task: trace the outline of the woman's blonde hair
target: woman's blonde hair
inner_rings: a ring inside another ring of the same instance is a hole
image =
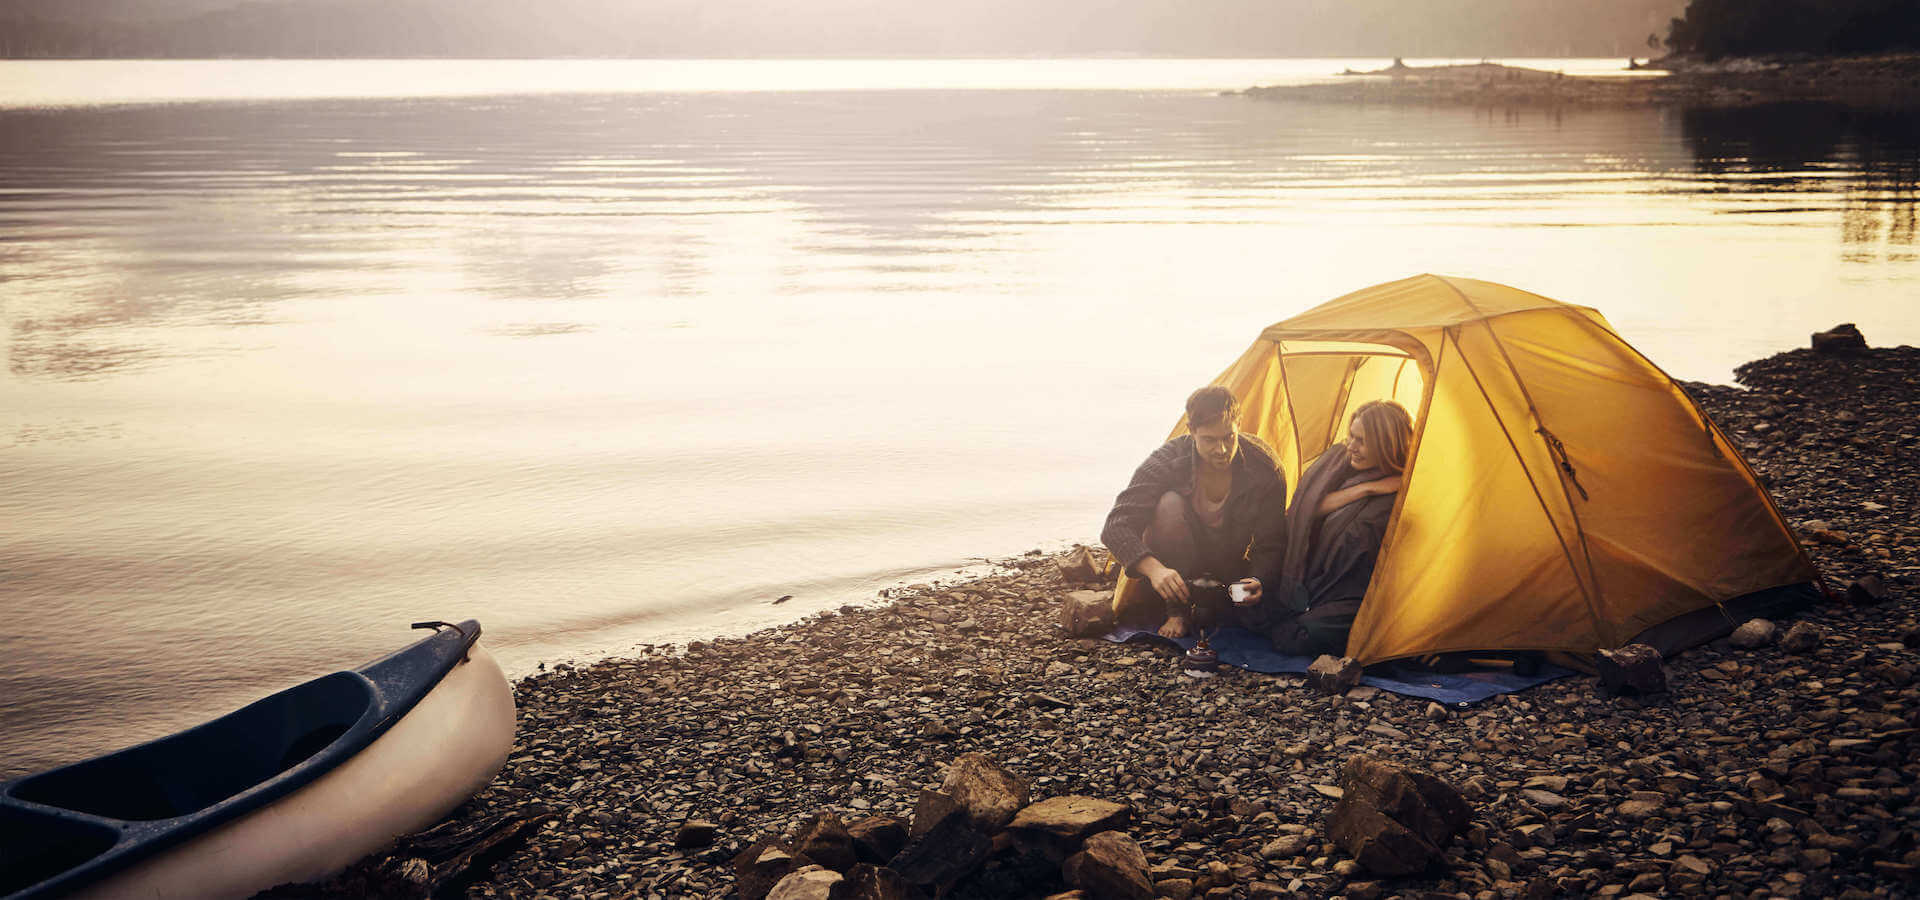
[[[1412,434],[1412,421],[1410,413],[1400,404],[1390,401],[1371,401],[1358,406],[1351,418],[1352,424],[1360,427],[1382,467],[1396,474],[1405,473]]]

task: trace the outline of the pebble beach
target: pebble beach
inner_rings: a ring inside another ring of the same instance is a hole
[[[938,789],[961,754],[981,753],[1025,779],[1034,799],[1080,794],[1125,805],[1156,896],[1189,897],[1884,897],[1911,896],[1920,882],[1920,590],[1920,349],[1906,347],[1827,355],[1799,349],[1740,367],[1740,386],[1686,385],[1763,478],[1820,567],[1834,595],[1793,621],[1799,638],[1743,649],[1721,639],[1666,661],[1668,693],[1639,698],[1609,696],[1593,675],[1576,675],[1462,710],[1360,686],[1330,697],[1299,678],[1228,671],[1208,680],[1182,674],[1175,650],[1066,637],[1056,622],[1066,592],[1107,585],[1067,583],[1055,558],[1034,552],[973,581],[919,585],[783,627],[537,673],[518,681],[519,734],[504,771],[444,827],[476,827],[514,817],[526,826],[439,890],[468,897],[647,898],[735,896],[735,858],[758,840],[790,833],[813,816],[913,818],[923,790]],[[1439,777],[1466,799],[1470,823],[1425,872],[1386,878],[1357,864],[1327,834],[1343,763],[1359,753]],[[404,845],[300,896],[368,892],[373,876],[422,868]],[[995,896],[964,884],[949,896]],[[1881,591],[1845,590],[1862,577]]]

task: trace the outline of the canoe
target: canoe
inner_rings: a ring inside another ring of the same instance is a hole
[[[477,643],[481,626],[472,619],[461,624],[415,623],[436,633],[373,663],[316,678],[191,729],[125,750],[0,784],[0,898],[244,898],[276,884],[319,880],[403,835],[431,825],[492,780],[511,748],[515,715],[511,691],[500,668]]]

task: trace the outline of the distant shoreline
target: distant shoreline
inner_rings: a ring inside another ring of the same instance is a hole
[[[1447,66],[1395,66],[1372,72],[1348,72],[1351,77],[1332,84],[1251,87],[1235,94],[1258,99],[1325,102],[1438,105],[1630,108],[1672,106],[1701,107],[1738,107],[1787,102],[1820,102],[1872,108],[1920,108],[1920,52],[1849,57],[1728,59],[1710,62],[1677,58],[1655,59],[1640,68],[1665,70],[1665,74],[1644,74],[1612,76],[1577,75],[1491,63]]]

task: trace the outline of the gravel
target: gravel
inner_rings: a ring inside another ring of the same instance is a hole
[[[1741,651],[1720,640],[1667,661],[1668,693],[1639,699],[1606,697],[1593,677],[1570,678],[1460,711],[1363,687],[1331,697],[1307,689],[1302,678],[1227,671],[1209,680],[1182,676],[1175,651],[1064,637],[1056,622],[1068,585],[1054,559],[1032,552],[973,582],[899,589],[880,607],[853,607],[739,638],[660,648],[583,667],[560,666],[517,683],[521,728],[505,770],[453,818],[476,821],[541,803],[559,814],[467,888],[469,897],[723,897],[732,889],[731,858],[753,841],[820,813],[909,817],[921,789],[938,789],[956,756],[980,751],[1031,781],[1034,798],[1078,793],[1130,804],[1137,814],[1128,830],[1167,885],[1209,884],[1208,896],[1381,896],[1409,890],[1469,898],[1637,893],[1718,896],[1895,896],[1911,894],[1920,862],[1920,687],[1913,678],[1920,653],[1900,638],[1915,629],[1920,530],[1914,524],[1920,479],[1920,350],[1901,348],[1830,357],[1797,350],[1741,367],[1744,388],[1686,384],[1769,483],[1779,503],[1836,589],[1865,574],[1884,578],[1889,599],[1865,606],[1837,599],[1809,611],[1791,652],[1776,642]],[[1474,812],[1470,827],[1427,874],[1381,881],[1345,859],[1324,835],[1342,761],[1361,752],[1437,775],[1459,788]]]

